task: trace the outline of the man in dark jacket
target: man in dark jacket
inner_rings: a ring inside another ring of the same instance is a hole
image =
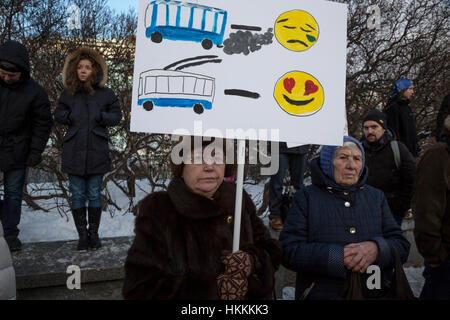
[[[21,43],[14,41],[8,41],[0,46],[0,169],[4,176],[4,201],[3,208],[0,212],[0,216],[3,226],[5,239],[11,251],[21,250],[21,243],[18,237],[19,231],[17,227],[20,221],[21,212],[22,194],[25,178],[26,166],[37,166],[41,161],[41,155],[48,140],[52,124],[49,98],[43,88],[30,77],[30,63],[27,49]]]
[[[415,221],[414,235],[418,250],[425,259],[425,269],[423,275],[425,279],[425,283],[419,298],[427,300],[450,300],[450,116],[446,117],[442,139],[442,141],[436,144],[426,151],[418,163],[417,174],[417,180],[413,200],[413,206]]]
[[[396,81],[394,85],[394,89],[385,107],[384,111],[387,116],[388,127],[399,141],[403,142],[414,157],[417,157],[419,153],[419,148],[417,138],[415,117],[409,105],[410,100],[414,94],[414,89],[413,84],[410,80],[403,78]]]
[[[291,185],[298,191],[303,185],[303,179],[306,166],[306,157],[309,150],[309,145],[288,148],[286,142],[281,142],[279,146],[279,169],[277,173],[271,176],[269,184],[269,209],[270,213],[269,217],[270,221],[269,223],[272,229],[279,231],[283,229],[283,224],[281,210],[283,200],[282,196],[283,188],[283,181],[287,170],[289,169]]]
[[[402,142],[397,141],[399,159],[401,164],[397,167],[395,160],[394,150],[395,146],[392,146],[393,137],[387,128],[388,123],[384,114],[375,109],[366,114],[363,123],[363,129],[364,135],[361,141],[366,155],[366,164],[369,173],[368,177],[367,184],[377,188],[383,191],[388,201],[389,206],[394,217],[400,226],[403,219],[410,207],[415,177],[415,162],[414,158]]]

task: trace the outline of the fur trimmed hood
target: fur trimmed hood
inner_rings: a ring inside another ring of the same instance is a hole
[[[97,77],[96,85],[99,87],[103,87],[106,84],[108,72],[106,62],[102,55],[94,49],[87,47],[82,47],[72,52],[72,53],[67,56],[62,73],[62,77],[64,86],[67,87],[66,81],[67,79],[67,75],[69,68],[73,62],[77,60],[80,55],[87,55],[91,57],[100,67]]]

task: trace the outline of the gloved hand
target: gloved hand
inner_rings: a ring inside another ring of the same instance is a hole
[[[42,158],[41,153],[35,152],[30,152],[30,154],[28,156],[26,163],[27,167],[34,167],[38,165],[42,160]]]
[[[253,271],[253,259],[251,255],[243,251],[238,251],[234,253],[224,252],[221,260],[225,267],[225,273],[218,276],[217,281],[218,293],[221,300],[243,300],[247,294],[248,288],[248,282],[247,278]]]

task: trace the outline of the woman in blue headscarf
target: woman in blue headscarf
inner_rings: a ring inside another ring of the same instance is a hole
[[[391,278],[394,265],[394,258],[391,248],[395,248],[399,254],[402,262],[406,262],[409,252],[410,244],[404,237],[400,228],[393,218],[386,199],[382,191],[365,184],[369,172],[365,166],[364,149],[356,139],[346,136],[342,147],[330,146],[323,146],[320,157],[313,159],[310,164],[311,169],[312,185],[301,189],[295,195],[294,200],[279,239],[283,250],[283,266],[297,272],[296,285],[296,299],[324,300],[336,298],[343,287],[349,270],[363,273],[362,282],[362,290],[369,298],[384,294],[387,288],[384,284]],[[381,289],[368,290],[365,286],[366,280],[370,275],[365,273],[368,267],[373,264],[380,266],[382,283]]]
[[[413,156],[417,157],[419,153],[419,148],[417,138],[415,116],[409,105],[410,100],[414,94],[414,87],[412,82],[409,79],[403,78],[396,81],[394,85],[393,91],[385,107],[384,111],[387,117],[387,123],[389,128],[395,135],[396,139],[404,143]]]

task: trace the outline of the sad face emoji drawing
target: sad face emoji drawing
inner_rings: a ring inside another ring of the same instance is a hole
[[[294,71],[287,73],[277,81],[274,91],[274,97],[280,107],[286,112],[295,116],[308,116],[314,114],[322,108],[324,101],[324,93],[323,88],[319,81],[311,75],[307,73],[299,71]]]
[[[299,10],[292,10],[294,11],[289,11],[282,14],[276,19],[274,30],[276,38],[281,45],[290,50],[299,52],[307,50],[317,42],[319,35],[319,27],[314,17],[305,11]]]

